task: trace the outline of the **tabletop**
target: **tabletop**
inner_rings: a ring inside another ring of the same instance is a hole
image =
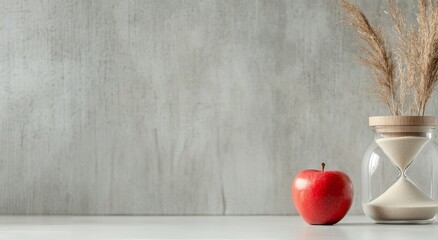
[[[0,239],[94,239],[217,239],[304,239],[308,240],[317,239],[382,239],[389,240],[394,239],[398,240],[411,239],[438,239],[438,223],[419,225],[400,225],[377,224],[364,216],[348,216],[336,225],[324,226],[308,225],[298,216],[0,216]]]

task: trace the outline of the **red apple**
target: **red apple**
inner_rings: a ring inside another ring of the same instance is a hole
[[[292,195],[296,208],[305,221],[310,224],[321,225],[331,225],[340,221],[347,213],[352,204],[353,196],[353,186],[351,180],[345,173],[338,171],[324,171],[325,163],[322,163],[322,171],[312,169],[304,170],[297,174],[293,182],[292,189]]]

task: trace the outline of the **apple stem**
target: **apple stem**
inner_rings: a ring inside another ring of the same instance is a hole
[[[324,169],[326,164],[323,162],[321,164],[322,168],[322,172],[324,172]]]

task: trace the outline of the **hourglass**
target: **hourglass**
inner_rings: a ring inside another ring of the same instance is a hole
[[[368,149],[364,155],[362,177],[362,204],[365,214],[379,222],[409,222],[414,223],[433,222],[438,210],[438,202],[435,195],[438,190],[436,181],[437,156],[436,145],[431,139],[433,130],[437,122],[437,118],[427,117],[371,117],[370,126],[374,128],[376,134],[375,141]],[[414,176],[422,181],[416,184],[410,175]],[[411,167],[415,167],[414,171],[409,171]]]

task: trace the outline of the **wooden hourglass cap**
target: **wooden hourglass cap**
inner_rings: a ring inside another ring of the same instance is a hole
[[[377,132],[390,134],[394,136],[413,135],[423,136],[429,129],[434,129],[437,124],[438,126],[438,118],[430,116],[375,116],[373,117],[369,117],[369,126],[374,128]]]
[[[374,126],[428,126],[432,127],[438,125],[438,119],[437,117],[429,116],[372,116],[374,117],[369,117],[369,126],[373,127]]]

